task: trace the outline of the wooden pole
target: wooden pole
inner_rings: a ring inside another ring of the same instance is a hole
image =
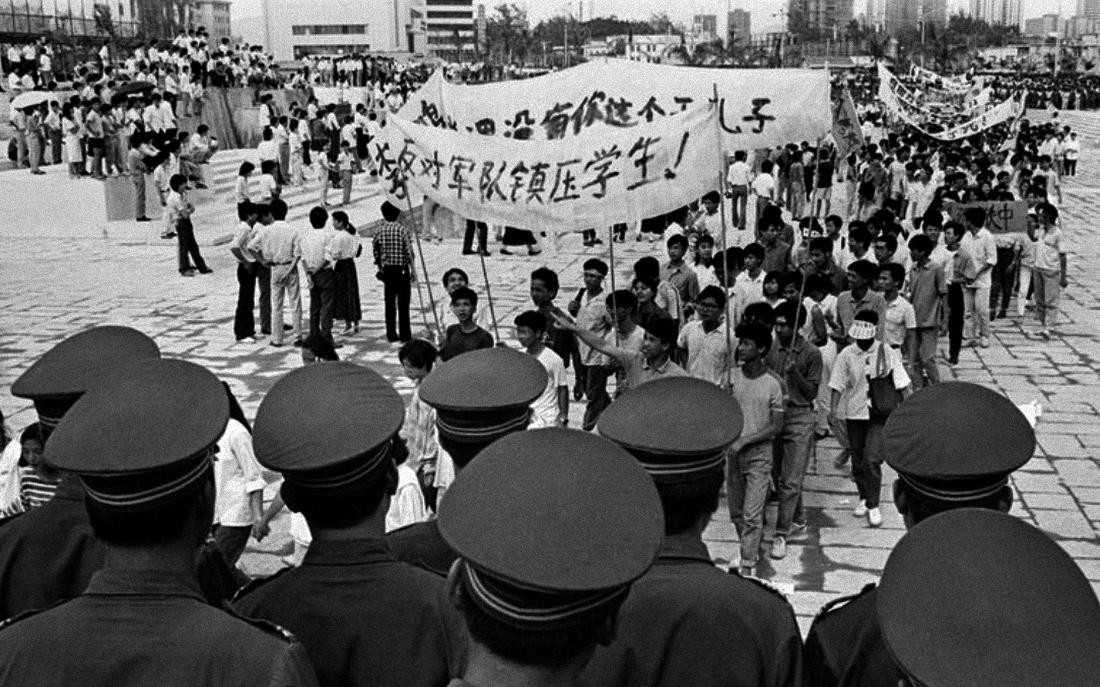
[[[481,246],[478,252],[481,267],[486,291],[486,296],[488,301],[495,342],[500,344],[500,338],[498,324],[491,292],[491,288],[484,257],[484,246]]]
[[[721,143],[722,137],[721,122],[716,115],[715,120],[715,126],[718,138],[717,154],[717,178],[718,186],[721,229],[721,242],[723,262],[723,272],[722,287],[726,297],[726,303],[724,317],[727,362],[724,373],[725,385],[729,388],[732,363],[730,344],[732,337],[732,320],[730,316],[728,283],[730,268],[728,261],[728,242],[727,223],[725,205],[725,152]],[[717,84],[713,83],[714,107],[716,111],[719,107],[719,100]]]
[[[438,334],[438,338],[442,339],[444,335],[435,303],[431,285],[419,235],[413,222],[413,211],[407,178],[403,179],[406,204],[408,210],[407,225],[414,237],[417,248],[416,252],[419,256],[422,267],[423,280],[428,291],[429,303]],[[418,282],[417,291],[421,309],[423,311],[423,300]],[[430,328],[426,316],[424,316],[426,330]],[[410,266],[415,275],[415,263]]]
[[[614,225],[609,225],[609,256],[610,264],[609,269],[612,305],[611,324],[616,347],[620,346],[619,332],[617,326],[617,302],[615,296],[616,287],[614,237]]]

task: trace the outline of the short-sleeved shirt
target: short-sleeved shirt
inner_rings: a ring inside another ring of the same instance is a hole
[[[747,163],[743,161],[735,161],[729,168],[727,175],[727,181],[730,186],[749,186],[752,182],[752,174],[751,169]]]
[[[545,346],[540,352],[537,359],[547,371],[548,375],[547,385],[543,392],[531,405],[532,414],[528,428],[533,429],[554,427],[559,413],[558,400],[558,388],[568,386],[568,380],[562,360],[556,353]]]
[[[700,291],[697,277],[694,270],[686,262],[676,266],[666,263],[662,268],[661,280],[668,283],[677,289],[681,303],[694,301]]]
[[[763,173],[756,177],[752,183],[752,187],[755,195],[762,197],[771,198],[774,196],[775,186],[775,182],[774,178],[771,174]]]
[[[1053,272],[1060,271],[1061,239],[1062,231],[1056,227],[1041,233],[1035,247],[1034,269],[1047,272]]]
[[[607,312],[605,295],[602,291],[594,296],[589,295],[588,291],[584,290],[578,297],[579,308],[576,318],[578,326],[588,330],[594,330],[602,323]],[[587,366],[602,365],[608,362],[608,358],[578,339],[577,344],[580,363]]]
[[[870,410],[868,375],[876,373],[878,351],[882,344],[876,340],[867,351],[861,350],[858,345],[847,346],[838,355],[833,367],[829,384],[830,389],[841,392],[841,399],[837,409],[838,417],[842,419],[870,420]],[[909,386],[911,381],[906,371],[899,352],[887,346],[885,350],[885,366],[893,378],[895,388],[900,390]]]
[[[923,265],[915,263],[910,272],[909,281],[909,300],[912,305],[916,322],[916,327],[921,328],[938,326],[940,316],[939,307],[941,298],[947,291],[943,265],[934,263],[929,258]]]
[[[248,526],[254,523],[250,506],[250,494],[266,487],[262,469],[255,456],[252,444],[252,437],[243,424],[231,418],[218,442],[219,451],[215,465],[216,498],[215,521],[223,526]]]
[[[476,327],[472,332],[462,332],[461,325],[457,324],[446,328],[445,342],[440,351],[440,360],[446,361],[460,354],[493,346],[493,338],[489,333],[480,327]]]
[[[975,235],[968,232],[963,238],[961,245],[971,255],[976,275],[985,265],[996,266],[997,256],[995,241],[990,231],[983,226]],[[988,269],[976,277],[973,286],[977,288],[990,288],[992,284],[992,270]]]
[[[836,311],[837,319],[842,334],[846,337],[849,328],[854,320],[856,314],[864,310],[871,310],[877,313],[879,318],[878,333],[882,332],[885,318],[886,308],[885,300],[881,294],[868,289],[864,296],[859,300],[854,299],[851,290],[843,292],[837,297]]]
[[[775,341],[766,356],[766,362],[770,370],[776,374],[785,384],[787,406],[803,408],[811,408],[815,401],[818,387],[822,383],[823,367],[823,358],[819,349],[804,338],[798,338],[792,347],[786,338],[783,342]],[[801,375],[815,390],[812,394],[806,395],[788,379],[783,379],[782,369],[789,355],[792,361],[790,369]]]
[[[731,386],[733,393],[741,408],[743,420],[742,436],[749,436],[760,432],[770,425],[772,412],[783,412],[785,408],[785,400],[781,381],[771,370],[767,370],[762,374],[754,378],[748,378],[740,367],[731,371]]]
[[[670,360],[666,360],[661,366],[650,366],[645,357],[640,351],[636,351],[620,348],[616,350],[615,356],[623,368],[623,377],[618,393],[635,388],[649,381],[670,377],[683,377],[689,375],[684,369]]]
[[[721,384],[728,367],[732,362],[737,345],[736,339],[731,332],[728,338],[726,325],[720,321],[716,328],[709,332],[705,331],[702,321],[694,320],[684,325],[678,337],[678,347],[686,349],[688,354],[687,371],[689,375],[716,384]]]
[[[917,327],[914,308],[900,293],[894,300],[886,302],[886,312],[884,334],[885,341],[889,346],[898,347],[904,343],[907,330]]]

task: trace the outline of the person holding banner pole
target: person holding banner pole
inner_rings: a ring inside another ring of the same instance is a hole
[[[720,213],[722,253],[724,260],[728,257],[728,236],[726,212],[725,208],[726,204],[720,197],[719,207]],[[730,343],[733,339],[731,318],[728,314],[729,310],[723,303],[723,308],[726,313],[724,325],[725,329],[726,355],[726,360],[732,362],[735,358],[731,355]],[[717,159],[718,164],[717,175],[718,188],[722,189],[727,178],[727,171],[725,167],[726,157],[720,145]],[[720,386],[725,389],[731,389],[731,364],[726,364]],[[717,84],[713,83],[714,106],[717,107],[719,102]],[[722,134],[720,120],[716,118],[715,124],[720,141]],[[735,154],[735,159],[743,160],[744,154],[742,150]],[[745,202],[740,197],[731,202]],[[744,222],[744,212],[742,208],[741,221]],[[733,211],[736,218],[737,209],[733,206]],[[741,158],[736,158],[739,153]]]

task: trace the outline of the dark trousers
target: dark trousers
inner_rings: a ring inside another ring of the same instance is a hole
[[[199,247],[195,239],[193,225],[190,219],[182,219],[177,222],[176,228],[178,243],[178,255],[179,269],[180,273],[196,268],[200,271],[207,271],[207,266],[199,251]]]
[[[882,477],[883,429],[885,422],[875,420],[856,420],[848,419],[846,423],[852,467],[852,476],[857,488],[859,498],[865,502],[868,508],[875,508],[879,507]]]
[[[252,532],[252,528],[248,526],[227,526],[217,525],[214,532],[214,542],[215,546],[230,567],[235,567],[247,544]]]
[[[234,330],[235,338],[239,340],[255,335],[255,290],[257,275],[257,263],[238,263],[237,270],[237,280],[239,287],[237,303],[234,318]]]
[[[473,244],[475,233],[479,244],[479,250],[487,250],[487,237],[488,227],[486,223],[482,222],[476,222],[472,220],[467,220],[463,243],[463,253],[473,251]]]
[[[384,307],[387,339],[407,341],[412,339],[409,309],[411,293],[409,274],[407,267],[387,266],[382,269],[382,279],[384,287]]]
[[[990,304],[991,316],[996,316],[1000,312],[1007,310],[1014,290],[1016,273],[1015,251],[1011,248],[1005,248],[997,247],[997,262],[992,271],[992,283],[990,295]]]
[[[961,347],[965,318],[965,304],[962,284],[954,283],[948,286],[948,328],[949,350],[949,361],[957,362]]]
[[[1067,158],[1064,163],[1065,176],[1076,176],[1077,160],[1075,159],[1071,160]]]
[[[334,314],[336,285],[334,269],[330,268],[324,268],[311,274],[309,329],[311,335],[318,333],[330,342],[333,340],[332,329]],[[406,312],[409,300],[406,296]]]
[[[582,428],[586,431],[591,431],[596,425],[602,412],[610,405],[611,399],[607,390],[607,381],[611,373],[610,368],[598,365],[590,366],[582,366],[578,365],[576,369],[575,374],[583,367],[585,379],[585,392],[587,400],[583,420]]]
[[[258,262],[256,264],[256,281],[259,287],[259,300],[261,331],[264,334],[271,334],[272,315],[271,298],[271,268]]]

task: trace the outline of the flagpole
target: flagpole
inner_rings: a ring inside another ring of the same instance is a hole
[[[443,338],[444,334],[435,303],[426,263],[419,234],[413,222],[413,208],[411,202],[411,196],[407,182],[407,177],[403,175],[402,183],[404,187],[406,204],[408,211],[407,225],[414,237],[417,248],[416,252],[419,256],[422,267],[423,279],[428,292],[429,302],[439,338]],[[419,284],[417,284],[417,291],[423,315],[423,300],[420,290]],[[425,315],[424,317],[426,329],[431,329]],[[415,261],[410,267],[415,276]]]
[[[483,244],[478,251],[479,259],[486,291],[486,295],[488,303],[495,341],[499,344],[501,340],[492,296],[490,282],[488,276],[485,260],[485,247]]]
[[[610,277],[611,295],[612,307],[611,326],[614,333],[614,337],[616,348],[620,345],[619,334],[617,324],[617,303],[615,295],[616,289],[615,264],[614,235],[614,225],[608,225],[609,237],[609,255],[610,265],[609,269]]]
[[[730,315],[728,286],[730,267],[728,263],[728,243],[727,222],[725,204],[725,181],[724,158],[725,154],[722,143],[722,132],[720,118],[715,115],[715,127],[717,135],[717,175],[721,229],[721,238],[723,265],[723,291],[726,296],[725,317],[725,328],[726,362],[724,374],[725,387],[729,387],[731,383],[731,367],[732,358],[730,348],[730,344],[732,337],[732,324]],[[716,111],[719,107],[719,99],[716,81],[713,85],[713,105]]]

